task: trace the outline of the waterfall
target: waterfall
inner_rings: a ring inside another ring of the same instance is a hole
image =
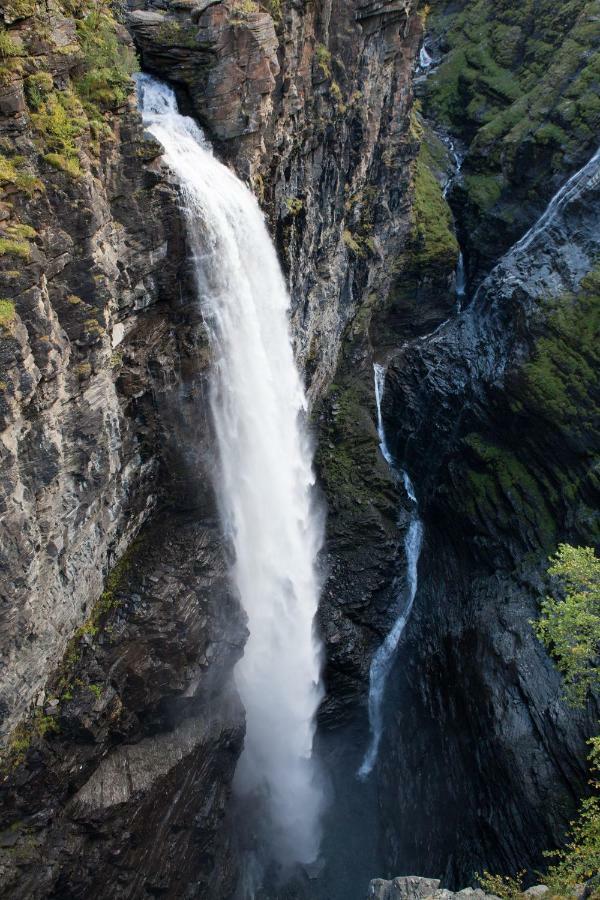
[[[414,507],[404,544],[407,563],[407,590],[404,596],[398,596],[398,601],[401,611],[384,641],[375,654],[370,665],[368,707],[370,734],[370,742],[357,775],[362,780],[366,779],[374,767],[377,757],[383,729],[383,704],[386,682],[394,661],[395,653],[411,613],[418,587],[418,566],[423,540],[423,525],[419,517],[416,494],[408,473],[404,471],[402,475],[403,484],[407,495]],[[386,372],[383,366],[374,364],[374,375],[378,433],[382,455],[393,469],[394,465],[392,457],[386,442],[382,416],[382,403]]]
[[[552,198],[542,215],[517,243],[511,248],[511,252],[517,250],[524,250],[528,248],[537,235],[549,225],[554,217],[567,203],[578,195],[582,187],[586,188],[592,186],[600,176],[600,148],[598,148],[592,158],[566,182]]]
[[[455,280],[455,290],[457,305],[457,311],[460,312],[463,304],[466,293],[466,277],[463,252],[460,250],[457,264]]]
[[[421,69],[426,69],[433,64],[433,60],[431,56],[424,45],[421,46],[419,57],[419,65]]]
[[[233,173],[216,159],[194,121],[179,114],[173,90],[146,76],[139,77],[139,94],[145,124],[164,148],[164,159],[176,176],[180,186],[199,299],[213,354],[210,402],[218,450],[218,477],[215,482],[224,529],[231,540],[235,557],[231,575],[248,618],[249,639],[234,675],[245,708],[247,723],[245,745],[235,776],[235,791],[261,804],[256,825],[269,845],[270,858],[283,865],[312,862],[318,857],[322,800],[312,756],[315,716],[320,699],[320,649],[313,630],[319,592],[316,560],[322,541],[321,521],[314,511],[312,459],[303,424],[307,402],[294,360],[288,324],[289,298],[274,248],[255,198]]]

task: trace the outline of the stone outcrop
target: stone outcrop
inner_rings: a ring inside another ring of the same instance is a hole
[[[452,900],[452,898],[460,898],[460,900],[499,900],[496,896],[479,889],[466,888],[455,893],[451,891],[440,888],[440,880],[413,876],[401,876],[391,880],[375,879],[369,885],[368,897],[377,900],[430,900]]]
[[[194,514],[163,511],[157,524],[146,528],[109,584],[98,613],[73,639],[63,663],[48,682],[46,699],[29,724],[17,732],[4,767],[1,791],[0,864],[3,898],[44,898],[50,896],[117,898],[160,894],[174,899],[186,896],[230,897],[237,871],[224,825],[232,776],[243,743],[243,711],[231,680],[232,667],[242,653],[246,632],[238,603],[230,595],[220,531]]]

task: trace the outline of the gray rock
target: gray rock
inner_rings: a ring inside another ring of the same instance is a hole
[[[377,879],[370,882],[368,897],[377,900],[424,900],[434,894],[439,887],[441,881],[415,876],[402,876],[389,881]]]

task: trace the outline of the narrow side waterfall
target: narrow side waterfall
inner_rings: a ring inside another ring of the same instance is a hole
[[[398,603],[401,611],[384,641],[373,657],[370,668],[368,708],[370,732],[370,742],[357,774],[358,779],[366,779],[376,763],[383,730],[383,703],[387,679],[394,661],[395,653],[411,613],[418,587],[418,566],[423,540],[423,525],[418,515],[417,500],[413,485],[407,473],[403,471],[402,478],[405,490],[410,501],[415,505],[405,539],[405,551],[407,563],[407,589],[405,595],[398,595]],[[388,464],[393,467],[393,459],[386,442],[381,407],[385,382],[385,367],[374,363],[374,374],[377,415],[377,424],[381,451]]]
[[[528,248],[538,234],[549,225],[556,214],[571,200],[578,196],[581,190],[591,186],[600,176],[600,146],[589,161],[573,175],[566,182],[552,198],[541,216],[517,243],[510,250],[524,250]]]
[[[237,769],[235,788],[240,795],[253,797],[258,802],[272,859],[284,866],[315,861],[319,852],[322,794],[317,782],[312,753],[316,711],[321,698],[320,649],[313,627],[320,592],[316,561],[322,540],[321,520],[314,510],[312,458],[303,424],[307,404],[292,352],[288,321],[289,298],[274,248],[255,197],[214,155],[194,121],[179,114],[172,89],[142,75],[139,86],[144,122],[164,149],[164,158],[179,180],[193,256],[198,295],[214,355],[211,391],[211,405],[219,457],[217,488],[224,528],[232,541],[235,557],[232,575],[248,618],[249,638],[235,677],[248,719],[245,746]]]

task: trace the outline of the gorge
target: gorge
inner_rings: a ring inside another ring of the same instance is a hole
[[[599,700],[593,690],[579,709],[565,703],[562,679],[532,626],[548,591],[548,559],[561,543],[598,547],[598,407],[600,12],[597,0],[511,2],[480,0],[129,0],[125,5],[85,0],[3,0],[0,4],[0,727],[1,741],[0,896],[10,898],[229,898],[265,900],[363,900],[374,878],[422,874],[455,891],[487,870],[536,882],[549,864],[543,852],[563,846],[580,798],[590,793],[586,740],[598,732]]]

